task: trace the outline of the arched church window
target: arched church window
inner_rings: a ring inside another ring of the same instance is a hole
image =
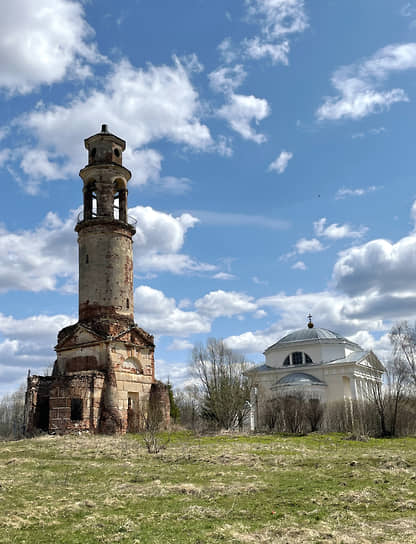
[[[284,359],[283,366],[289,366],[290,364],[290,355],[289,355]]]
[[[313,362],[310,356],[305,353],[304,356],[305,354],[305,363],[308,364],[312,364]]]
[[[292,355],[292,364],[295,365],[301,365],[303,362],[303,353],[301,352],[293,352]]]

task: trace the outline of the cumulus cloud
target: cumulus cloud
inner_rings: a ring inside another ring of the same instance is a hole
[[[231,94],[227,103],[222,106],[217,112],[218,116],[226,120],[232,129],[241,135],[244,139],[253,141],[257,143],[262,143],[266,141],[266,137],[262,133],[257,133],[251,124],[253,121],[256,125],[270,114],[270,108],[267,100],[256,97],[252,95]]]
[[[217,268],[213,265],[198,262],[187,255],[179,253],[183,246],[186,232],[198,222],[197,218],[187,212],[177,217],[155,210],[150,207],[137,206],[128,210],[129,214],[137,220],[136,233],[134,240],[134,257],[136,270],[147,271],[168,271],[175,274],[194,272],[210,272]]]
[[[48,316],[44,315],[39,315],[18,319],[0,313],[0,394],[16,389],[26,377],[28,368],[34,373],[42,373],[55,359],[53,347],[56,343],[58,330],[77,321],[74,317],[63,315]]]
[[[94,31],[86,22],[82,3],[74,0],[39,0],[35,3],[31,0],[12,0],[2,12],[0,23],[0,60],[2,68],[0,75],[0,87],[11,93],[27,93],[43,84],[50,85],[68,78],[84,78],[92,74],[88,64],[104,60],[97,52],[95,45],[91,40],[94,36]]]
[[[212,319],[222,316],[229,317],[240,314],[249,312],[253,312],[258,308],[253,299],[254,298],[243,293],[231,291],[226,292],[222,290],[214,291],[195,301],[195,307],[201,315],[208,316]]]
[[[370,114],[389,109],[392,104],[399,102],[406,102],[410,100],[403,89],[397,88],[386,90],[382,88],[384,82],[391,75],[397,72],[416,68],[416,43],[391,44],[379,50],[371,57],[363,60],[359,63],[341,67],[333,75],[331,81],[338,93],[335,97],[327,97],[322,105],[317,111],[317,117],[321,120],[336,120],[344,118],[360,119]]]
[[[135,289],[134,297],[136,310],[135,314],[136,320],[144,329],[155,335],[163,335],[186,336],[197,333],[205,333],[210,331],[211,321],[209,317],[200,315],[197,311],[186,311],[179,309],[174,298],[167,297],[162,291],[143,285]]]
[[[72,212],[66,220],[62,220],[55,214],[50,212],[38,227],[33,230],[26,230],[15,232],[8,231],[4,226],[0,226],[0,292],[15,289],[29,291],[55,290],[60,287],[63,289],[72,290],[77,267],[77,257],[76,238],[73,231],[76,212]]]
[[[297,293],[293,295],[288,295],[281,293],[271,296],[258,299],[257,303],[259,307],[268,308],[278,314],[279,318],[269,327],[263,330],[247,331],[241,334],[226,338],[226,343],[232,348],[251,353],[257,353],[261,352],[274,343],[287,333],[298,328],[305,328],[307,320],[307,313],[311,312],[316,327],[321,326],[339,332],[344,335],[355,334],[359,331],[371,330],[376,331],[385,331],[386,327],[382,320],[376,317],[357,316],[349,313],[348,303],[350,297],[329,291],[324,291],[313,293]]]
[[[74,227],[78,210],[74,210],[65,220],[50,211],[36,229],[13,232],[0,225],[0,291],[19,290],[38,292],[48,290],[74,291],[78,267],[78,260],[76,238]],[[128,211],[137,220],[136,233],[134,240],[134,258],[136,270],[147,272],[170,272],[175,274],[209,272],[217,271],[216,265],[198,262],[188,255],[181,253],[188,229],[193,228],[199,220],[188,212],[176,217],[149,207],[136,206]]]
[[[193,344],[187,340],[183,339],[174,339],[174,341],[169,345],[167,349],[170,351],[175,351],[190,350],[193,348]]]
[[[332,240],[338,240],[346,238],[360,238],[367,232],[368,228],[366,227],[360,227],[355,231],[350,225],[346,224],[341,225],[334,223],[326,226],[327,220],[326,218],[322,218],[317,221],[313,223],[315,235],[321,237],[325,237]]]
[[[268,170],[271,171],[275,171],[279,174],[282,174],[286,169],[290,160],[292,159],[294,153],[283,150],[277,158],[269,165]]]
[[[416,264],[416,235],[409,235],[394,243],[384,239],[373,240],[363,245],[350,248],[340,253],[340,257],[334,266],[333,279],[337,287],[350,295],[355,295],[373,290],[380,292],[389,293],[393,291],[412,292],[416,289],[416,278],[414,272]]]
[[[133,172],[132,184],[141,185],[150,180],[159,179],[162,157],[160,153],[148,147],[151,143],[165,139],[198,150],[215,149],[208,127],[200,122],[201,108],[198,95],[191,82],[189,68],[183,65],[179,59],[174,58],[173,65],[154,66],[150,64],[145,69],[133,67],[126,59],[113,66],[101,86],[82,93],[65,106],[59,105],[46,106],[41,104],[34,110],[15,120],[14,125],[25,130],[34,139],[30,154],[36,159],[35,170],[30,171],[31,160],[26,151],[22,154],[20,167],[31,179],[32,187],[44,180],[74,175],[74,165],[82,165],[87,159],[81,143],[85,137],[98,132],[97,119],[108,123],[111,131],[125,138],[128,143],[124,162]],[[102,118],[104,111],[107,118]]]
[[[302,238],[296,242],[295,246],[297,253],[302,254],[307,253],[311,253],[323,251],[325,249],[321,242],[316,238],[308,239]]]

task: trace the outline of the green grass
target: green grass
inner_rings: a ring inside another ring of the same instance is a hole
[[[172,434],[167,449],[156,455],[148,454],[139,435],[120,437],[83,436],[47,437],[21,441],[0,443],[0,543],[72,544],[113,543],[140,544],[179,543],[183,544],[236,543],[309,543],[332,542],[339,543],[416,542],[416,439],[374,440],[363,442],[347,440],[341,435],[311,435],[304,437],[274,436],[237,436],[231,435],[199,437],[183,432]]]

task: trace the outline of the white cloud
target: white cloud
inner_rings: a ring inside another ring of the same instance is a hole
[[[49,316],[45,315],[39,315],[18,319],[0,313],[0,334],[3,338],[0,342],[0,395],[16,389],[26,377],[28,368],[34,373],[43,373],[47,366],[55,361],[56,355],[53,350],[57,338],[57,333],[64,327],[74,323],[75,318],[64,315]]]
[[[4,227],[0,226],[0,292],[14,289],[30,291],[54,290],[59,287],[59,278],[65,282],[62,288],[71,288],[77,271],[77,257],[76,238],[73,231],[76,212],[72,212],[66,220],[61,220],[57,215],[49,212],[40,226],[31,231],[10,232]]]
[[[232,41],[230,37],[226,37],[218,46],[218,49],[222,58],[224,62],[229,63],[231,63],[235,61],[237,57],[237,54],[233,46]]]
[[[233,274],[226,272],[219,272],[212,277],[215,279],[224,280],[229,281],[227,280],[232,280],[236,279],[236,276]]]
[[[303,261],[297,261],[297,262],[293,264],[291,268],[297,270],[303,270],[303,271],[307,270],[307,267]]]
[[[393,73],[416,68],[416,43],[406,43],[389,45],[377,51],[373,56],[358,63],[339,68],[332,76],[331,82],[339,94],[334,97],[327,97],[316,113],[319,120],[336,120],[344,118],[359,119],[371,114],[389,109],[391,105],[397,102],[405,102],[410,101],[404,89],[396,88],[384,91],[381,87],[385,80]]]
[[[240,134],[244,139],[253,141],[257,143],[262,143],[266,141],[266,137],[262,133],[257,133],[251,125],[253,121],[257,124],[271,113],[267,100],[258,98],[252,95],[231,94],[227,103],[222,106],[217,112],[218,116],[225,119],[229,124],[233,130]]]
[[[370,187],[363,188],[359,188],[353,189],[344,187],[338,190],[335,196],[335,199],[340,200],[338,199],[343,199],[350,196],[363,196],[369,193],[375,192],[376,191],[382,188],[383,187],[373,186],[368,186]]]
[[[237,65],[233,67],[221,67],[210,73],[209,78],[211,88],[216,92],[231,93],[240,86],[246,78],[247,74],[242,65]]]
[[[149,64],[146,69],[134,68],[126,59],[114,66],[99,88],[94,88],[77,96],[67,105],[38,106],[35,110],[17,119],[14,124],[31,134],[35,142],[31,152],[32,158],[39,154],[35,174],[30,174],[38,183],[43,179],[74,175],[74,165],[82,165],[87,160],[82,144],[84,138],[99,131],[98,120],[108,123],[111,131],[127,140],[128,146],[125,155],[125,165],[134,170],[132,183],[138,185],[157,179],[160,173],[162,157],[157,151],[147,148],[150,143],[164,139],[199,150],[215,149],[208,129],[199,119],[202,110],[198,95],[191,82],[189,71],[176,57],[172,66],[154,66]],[[29,174],[29,160],[24,154],[20,167]]]
[[[102,60],[91,40],[95,33],[86,21],[84,11],[81,2],[68,0],[14,0],[4,7],[0,21],[0,61],[2,68],[0,75],[0,87],[12,93],[27,93],[43,84],[51,85],[66,78],[83,78],[92,74],[87,64]]]
[[[280,63],[288,66],[288,57],[290,50],[289,42],[286,40],[281,43],[264,43],[258,36],[244,41],[245,54],[249,57],[257,60],[269,56],[274,64]]]
[[[332,240],[337,240],[347,238],[360,238],[367,232],[368,228],[366,227],[361,227],[357,230],[353,230],[351,226],[347,224],[340,225],[336,223],[331,224],[326,226],[327,219],[324,217],[313,223],[315,235],[320,237],[324,237],[328,238]]]
[[[293,153],[283,150],[277,158],[269,165],[268,170],[271,171],[275,171],[279,174],[282,174],[286,169],[290,160],[292,159],[293,155]]]
[[[268,37],[274,39],[291,34],[302,32],[307,28],[308,24],[306,14],[304,8],[304,0],[246,0],[249,16],[259,22],[262,28],[262,32]]]
[[[195,307],[201,315],[208,316],[212,319],[222,316],[231,317],[238,314],[255,311],[257,307],[252,297],[245,294],[232,291],[226,292],[222,290],[210,292],[203,297],[195,301]]]
[[[135,314],[136,320],[143,328],[152,334],[157,335],[165,335],[186,336],[197,333],[205,333],[210,331],[211,321],[209,317],[205,316],[201,316],[198,312],[192,311],[184,311],[178,308],[175,299],[166,297],[163,292],[143,285],[135,289],[135,306],[136,310]]]
[[[325,249],[319,240],[315,238],[309,239],[302,238],[295,243],[296,251],[300,254],[318,252],[322,251]]]
[[[308,26],[303,0],[246,0],[249,21],[257,23],[259,26],[261,36],[257,36],[243,41],[243,47],[247,56],[256,59],[260,59],[269,56],[273,63],[279,63],[288,64],[288,55],[290,48],[288,37],[293,34],[300,33],[304,31]]]
[[[193,344],[186,340],[182,339],[176,339],[166,348],[170,351],[175,351],[190,350],[193,348]]]
[[[33,291],[51,290],[74,291],[78,268],[76,236],[74,229],[78,209],[63,220],[53,213],[49,212],[39,226],[32,230],[13,232],[0,225],[0,291],[18,290]],[[137,220],[136,233],[133,246],[136,271],[151,272],[170,272],[175,274],[209,272],[214,272],[218,268],[210,264],[198,262],[188,255],[180,253],[183,247],[187,231],[197,223],[198,219],[187,212],[177,217],[146,207],[137,206],[128,210],[129,214]]]
[[[372,290],[388,293],[399,291],[403,293],[413,293],[416,289],[416,277],[414,273],[416,265],[416,235],[409,235],[394,243],[384,239],[373,240],[360,246],[350,248],[340,253],[340,256],[334,267],[333,278],[337,287],[350,295],[355,295]]]
[[[134,240],[134,251],[135,269],[142,271],[168,271],[175,274],[179,274],[191,272],[207,272],[217,269],[214,265],[198,262],[186,255],[178,253],[182,248],[187,230],[194,227],[198,220],[187,212],[177,217],[155,210],[150,207],[137,206],[128,210],[129,214],[137,220],[136,233]]]

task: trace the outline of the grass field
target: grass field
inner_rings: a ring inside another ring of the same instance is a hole
[[[185,433],[174,433],[166,449],[155,455],[148,454],[139,435],[122,437],[83,436],[51,437],[0,443],[0,543],[54,544],[127,543],[131,544],[164,543],[281,543],[304,542],[367,543],[384,542],[416,543],[416,439],[353,441],[339,435],[311,435],[304,437],[270,436],[234,436],[198,437]]]

